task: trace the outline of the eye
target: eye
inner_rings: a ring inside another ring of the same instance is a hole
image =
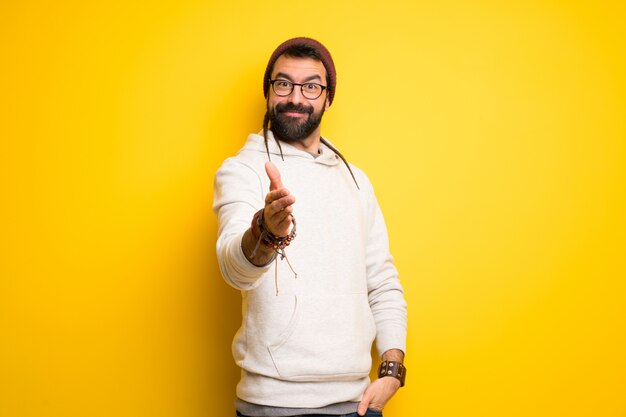
[[[278,82],[277,80],[278,87],[283,88],[288,88],[292,85],[291,84],[289,81],[279,80]]]
[[[317,91],[318,87],[319,88],[318,84],[312,83],[308,83],[310,84],[305,84],[305,89],[311,92]]]

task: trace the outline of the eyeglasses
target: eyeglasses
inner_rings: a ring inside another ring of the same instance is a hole
[[[304,97],[310,100],[314,100],[321,96],[322,92],[328,87],[315,83],[307,83],[301,84],[297,83],[293,83],[289,81],[281,79],[277,79],[273,80],[269,80],[273,90],[277,96],[285,97],[291,94],[295,86],[300,86],[301,92]]]

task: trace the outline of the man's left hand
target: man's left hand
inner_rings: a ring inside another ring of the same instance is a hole
[[[364,392],[363,397],[357,408],[357,412],[361,417],[365,414],[368,408],[375,410],[382,411],[386,403],[387,403],[400,387],[400,382],[398,379],[391,377],[384,377],[376,380],[371,383]]]

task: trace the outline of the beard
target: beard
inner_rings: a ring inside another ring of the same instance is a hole
[[[297,105],[292,103],[281,103],[276,105],[273,109],[268,109],[269,117],[271,129],[275,137],[286,142],[300,141],[311,135],[320,125],[324,111],[324,106],[319,113],[315,113],[312,106]],[[296,112],[308,115],[303,118],[295,118],[285,115],[286,112]]]

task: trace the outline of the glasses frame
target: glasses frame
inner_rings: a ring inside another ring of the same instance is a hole
[[[300,86],[302,96],[308,100],[315,100],[319,98],[322,94],[328,87],[321,84],[312,82],[300,83],[295,83],[285,79],[269,79],[269,82],[272,87],[272,89],[277,96],[282,97],[286,97],[293,93],[295,86]],[[303,88],[304,85],[308,85],[310,84],[315,84],[321,88],[320,94],[314,98],[310,98],[305,95]],[[280,94],[275,90],[274,83],[278,81],[291,83],[291,89],[289,93],[285,94]]]

